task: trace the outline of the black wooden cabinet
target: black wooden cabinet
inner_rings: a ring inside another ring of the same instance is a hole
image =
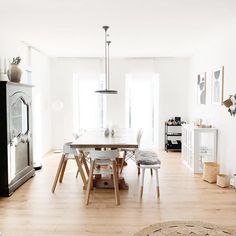
[[[3,81],[0,81],[0,196],[10,196],[14,191],[17,188],[34,175],[32,151],[32,109],[31,105],[32,97],[32,86],[22,84]]]

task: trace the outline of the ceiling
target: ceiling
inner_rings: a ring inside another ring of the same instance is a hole
[[[103,56],[104,50],[104,32],[101,26],[106,25],[110,25],[110,38],[112,42],[110,51],[111,56],[118,57],[148,57],[171,56],[187,56],[192,54],[196,46],[202,44],[206,40],[215,39],[222,36],[236,26],[236,0],[42,0],[38,1],[30,0],[14,0],[8,1],[4,0],[0,0],[0,28],[3,33],[9,37],[24,41],[41,50],[51,56],[88,57],[98,57]]]

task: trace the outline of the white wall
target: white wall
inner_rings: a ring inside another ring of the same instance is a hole
[[[211,105],[211,79],[212,69],[216,68],[223,65],[225,70],[224,83],[224,99],[228,98],[228,95],[236,93],[236,72],[235,68],[236,56],[236,35],[234,31],[229,35],[224,35],[225,38],[219,40],[215,39],[210,42],[205,42],[204,47],[199,48],[193,57],[191,63],[191,75],[189,89],[189,115],[192,121],[197,118],[201,118],[210,122],[219,129],[218,144],[218,161],[221,167],[221,171],[230,174],[236,173],[236,158],[235,149],[236,127],[236,118],[230,116],[226,107],[218,105]],[[207,72],[207,105],[197,105],[197,92],[196,88],[197,82],[197,74],[202,72]]]
[[[168,119],[175,116],[181,116],[184,121],[187,117],[188,109],[187,92],[188,88],[189,68],[189,59],[185,58],[163,58],[147,59],[143,58],[137,59],[130,58],[122,59],[117,58],[115,59],[111,59],[110,64],[111,77],[110,82],[110,88],[118,90],[118,95],[108,97],[108,107],[107,122],[111,121],[121,127],[125,127],[125,75],[128,73],[136,72],[156,73],[160,74],[160,101],[159,132],[159,146],[164,149],[164,122]],[[96,58],[92,59],[60,58],[54,58],[52,61],[52,104],[63,103],[63,108],[58,110],[54,109],[52,117],[53,123],[53,149],[61,148],[63,143],[67,140],[71,140],[73,129],[73,93],[72,74],[77,72],[81,73],[91,71],[99,73],[103,72],[103,60]]]
[[[95,60],[87,59],[82,60],[70,59],[51,59],[51,80],[52,88],[51,92],[52,106],[52,125],[53,149],[61,149],[64,142],[72,139],[73,127],[73,73],[79,72],[82,73],[89,72],[100,73],[100,65],[99,61]],[[63,107],[59,106],[62,103]]]
[[[160,129],[159,133],[160,141],[160,147],[164,149],[164,122],[170,118],[177,116],[181,117],[183,121],[188,121],[188,82],[190,70],[189,69],[189,59],[173,58],[165,58],[163,59],[158,59],[156,63],[156,69],[160,75],[160,99],[159,97],[160,103],[160,113],[159,111],[160,119]]]
[[[51,82],[50,63],[50,59],[45,55],[31,48],[31,53],[32,82],[34,86],[32,91],[33,97],[33,139],[34,147],[33,145],[34,162],[36,166],[40,165],[43,155],[52,149],[52,121],[51,114],[52,116],[51,109]]]
[[[34,88],[33,89],[33,99],[37,93],[41,98],[37,101],[33,100],[33,138],[34,159],[41,159],[46,152],[50,151],[52,147],[51,124],[51,107],[50,109],[51,102],[50,91],[51,93],[50,82],[50,63],[49,58],[45,55],[36,51],[32,50],[30,57],[29,55],[29,50],[27,46],[19,41],[6,38],[1,38],[0,42],[0,59],[6,58],[11,61],[13,57],[20,56],[22,60],[19,66],[23,72],[21,80],[21,84],[26,82],[26,69],[32,68],[32,75]],[[29,66],[30,62],[30,58],[32,59],[32,67]],[[39,59],[35,60],[36,56]]]

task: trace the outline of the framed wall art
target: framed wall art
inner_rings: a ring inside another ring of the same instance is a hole
[[[217,68],[212,71],[212,102],[213,104],[222,105],[223,103],[223,98],[224,80],[224,66]]]
[[[197,100],[198,104],[206,104],[206,73],[200,73],[202,74],[198,74],[197,79]]]

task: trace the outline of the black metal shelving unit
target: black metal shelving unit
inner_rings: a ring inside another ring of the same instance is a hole
[[[165,122],[165,151],[181,151],[181,138],[182,134],[181,127],[179,132],[171,132],[169,131],[169,127],[180,127],[183,125],[179,124],[168,124],[168,122]],[[177,137],[174,140],[169,138],[172,137]]]

